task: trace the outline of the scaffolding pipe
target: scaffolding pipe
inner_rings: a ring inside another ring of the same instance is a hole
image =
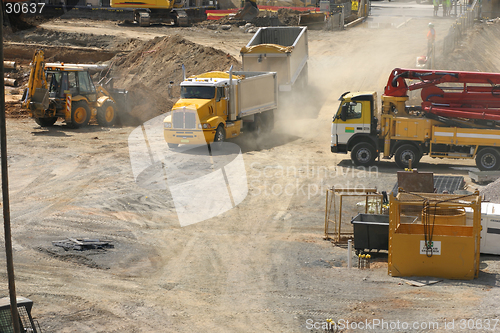
[[[2,83],[0,90],[0,153],[1,167],[2,189],[4,228],[5,248],[10,302],[12,323],[14,333],[21,333],[20,330],[19,316],[18,312],[16,294],[14,274],[12,243],[10,216],[9,194],[8,187],[8,174],[7,147],[5,104],[5,87]],[[3,36],[3,15],[0,15],[0,58],[4,59]],[[4,77],[4,65],[1,61],[0,68],[0,77]],[[2,2],[2,13],[4,10],[4,2]]]

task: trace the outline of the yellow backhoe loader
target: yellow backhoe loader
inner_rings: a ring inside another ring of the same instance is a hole
[[[66,65],[62,63],[45,63],[43,50],[36,50],[33,57],[28,85],[24,92],[22,100],[22,107],[30,112],[30,116],[42,127],[51,126],[60,118],[73,128],[77,128],[85,126],[92,120],[96,119],[99,125],[108,127],[113,125],[116,121],[118,113],[117,99],[124,106],[123,100],[126,99],[127,92],[119,89],[113,89],[111,94],[101,86],[95,86],[87,69],[77,65]]]

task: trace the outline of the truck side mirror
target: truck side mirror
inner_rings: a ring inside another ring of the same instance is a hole
[[[347,116],[348,108],[349,105],[347,103],[343,105],[342,106],[340,115],[340,119],[343,121],[346,121],[347,120]]]

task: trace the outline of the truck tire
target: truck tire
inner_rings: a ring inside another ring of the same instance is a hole
[[[255,122],[251,123],[250,128],[254,136],[257,137],[261,136],[265,130],[265,123],[261,114],[256,114],[254,117],[254,121]]]
[[[85,126],[89,123],[91,115],[91,113],[88,105],[87,102],[83,101],[78,101],[73,103],[71,113],[71,121],[68,125],[73,128],[79,128]]]
[[[493,148],[483,148],[477,153],[475,161],[476,161],[476,166],[482,171],[494,171],[500,169],[500,154],[498,150]]]
[[[167,143],[168,147],[171,148],[177,148],[179,145],[180,144],[172,143]]]
[[[213,141],[212,147],[216,150],[220,150],[223,142],[225,141],[226,135],[223,124],[220,124],[217,128],[214,138],[214,143]]]
[[[417,147],[413,145],[409,144],[404,144],[397,149],[395,155],[395,161],[399,168],[405,169],[409,167],[409,160],[412,159],[412,167],[416,166],[421,159],[421,155]]]
[[[263,124],[265,133],[266,132],[270,132],[273,130],[274,126],[274,110],[270,110],[265,112],[260,115],[263,119]]]
[[[116,121],[117,112],[116,105],[112,100],[106,100],[102,105],[102,106],[97,109],[97,114],[96,118],[99,125],[105,127],[109,127],[113,126]]]
[[[351,158],[356,166],[367,166],[372,165],[376,158],[376,149],[369,143],[362,142],[355,145],[351,151]]]
[[[56,121],[57,121],[57,117],[50,117],[46,118],[34,118],[35,122],[40,126],[42,127],[46,127],[53,126]]]

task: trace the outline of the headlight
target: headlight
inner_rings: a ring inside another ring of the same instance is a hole
[[[198,124],[198,128],[209,129],[211,128],[211,125],[207,123],[202,123],[204,124]]]
[[[164,122],[164,128],[171,128],[172,127],[172,123],[168,122]]]

